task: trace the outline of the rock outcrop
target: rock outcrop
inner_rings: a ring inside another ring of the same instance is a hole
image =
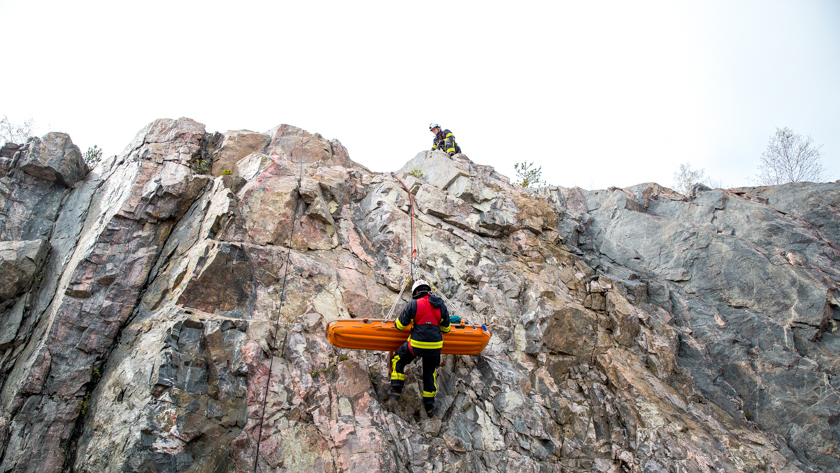
[[[217,471],[381,472],[425,471],[503,472],[840,471],[840,354],[840,183],[803,183],[769,188],[711,189],[698,185],[686,196],[654,184],[599,191],[550,187],[532,191],[512,186],[506,177],[463,156],[422,151],[398,171],[415,196],[419,266],[453,303],[452,312],[493,331],[493,340],[479,357],[445,355],[438,376],[436,415],[429,419],[421,408],[420,368],[407,369],[405,396],[397,403],[383,396],[389,380],[387,353],[334,349],[323,336],[326,324],[337,317],[385,317],[409,269],[412,242],[409,197],[397,180],[355,164],[342,144],[285,124],[262,134],[243,130],[209,134],[201,124],[183,119],[155,121],[140,132],[123,154],[107,159],[89,171],[67,135],[54,133],[0,150],[0,470],[24,472]]]

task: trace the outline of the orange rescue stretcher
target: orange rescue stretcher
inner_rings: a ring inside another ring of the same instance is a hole
[[[343,348],[395,352],[409,337],[411,326],[401,331],[395,327],[394,320],[376,319],[338,319],[330,322],[326,329],[326,337],[333,346]],[[442,354],[479,355],[487,345],[492,335],[483,325],[473,325],[461,323],[451,325],[451,331],[443,334],[443,343]]]

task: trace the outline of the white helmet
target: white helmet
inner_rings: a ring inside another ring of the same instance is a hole
[[[413,284],[412,289],[412,294],[415,294],[415,292],[419,287],[424,286],[429,287],[427,288],[431,289],[431,287],[429,283],[422,279],[419,279]]]
[[[429,130],[431,130],[435,128],[440,128],[440,125],[436,123],[432,122],[429,126]]]

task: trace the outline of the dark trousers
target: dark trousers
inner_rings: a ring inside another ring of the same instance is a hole
[[[436,383],[436,370],[440,362],[440,357],[439,350],[434,350],[432,354],[426,354],[418,353],[419,357],[422,358],[423,368],[423,397],[424,405],[429,406],[433,406],[437,388]],[[405,367],[417,358],[409,349],[408,341],[396,351],[391,361],[391,385],[395,392],[402,392],[405,377],[404,372]],[[432,350],[422,350],[428,352]]]

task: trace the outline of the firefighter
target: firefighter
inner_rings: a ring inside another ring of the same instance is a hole
[[[412,287],[412,300],[408,302],[395,323],[397,329],[403,330],[413,322],[413,326],[409,339],[396,351],[391,359],[391,390],[387,395],[399,401],[404,384],[404,368],[417,357],[422,358],[423,370],[423,404],[428,417],[433,416],[434,403],[437,389],[436,370],[440,362],[440,353],[443,346],[442,333],[450,332],[450,322],[448,309],[441,298],[431,293],[431,286],[423,279],[416,281]]]
[[[450,130],[446,129],[442,130],[439,124],[435,123],[431,123],[429,127],[430,130],[435,136],[433,140],[433,145],[432,150],[439,150],[447,153],[450,157],[457,153],[461,153],[461,149],[457,143],[454,136]]]

